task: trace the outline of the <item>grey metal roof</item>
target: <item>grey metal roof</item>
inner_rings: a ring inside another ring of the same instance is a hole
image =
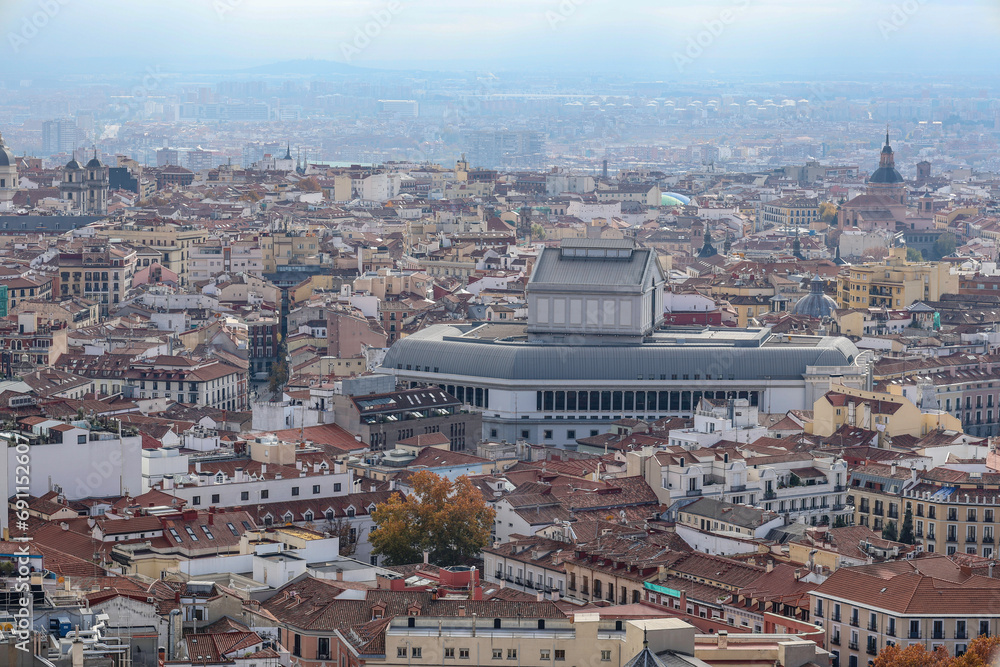
[[[0,231],[33,232],[63,232],[84,227],[98,221],[104,220],[108,216],[48,216],[29,215],[25,216],[0,216]]]
[[[629,257],[616,258],[594,257],[567,257],[562,254],[560,248],[545,248],[539,257],[529,282],[528,289],[557,289],[564,292],[568,287],[587,287],[598,288],[633,287],[640,292],[651,264],[656,264],[652,249],[640,248],[632,250]]]
[[[848,339],[836,337],[813,338],[811,343],[765,344],[761,346],[743,346],[721,342],[704,343],[694,339],[683,344],[653,342],[613,345],[588,344],[583,345],[496,341],[464,337],[461,329],[448,325],[435,325],[395,342],[386,355],[382,368],[390,372],[410,369],[454,375],[517,381],[545,380],[614,381],[658,380],[683,380],[685,374],[689,380],[724,380],[801,379],[808,366],[852,366],[860,352]]]

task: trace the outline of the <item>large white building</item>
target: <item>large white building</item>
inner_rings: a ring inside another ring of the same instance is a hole
[[[846,338],[774,335],[767,329],[660,328],[664,318],[663,275],[653,250],[637,247],[632,240],[565,239],[561,248],[546,248],[538,259],[527,288],[529,322],[461,325],[435,325],[395,342],[388,352],[381,368],[405,385],[435,384],[483,414],[483,438],[491,440],[522,441],[573,447],[577,439],[605,432],[610,422],[622,418],[653,419],[692,414],[701,399],[743,399],[767,413],[810,408],[829,389],[831,376],[847,386],[868,387],[871,352],[862,352]]]

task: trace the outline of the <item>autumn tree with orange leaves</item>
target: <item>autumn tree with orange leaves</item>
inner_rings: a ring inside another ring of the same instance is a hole
[[[432,563],[443,567],[464,564],[478,559],[483,549],[490,544],[491,529],[495,518],[495,511],[487,505],[481,493],[465,475],[453,481],[428,471],[419,471],[409,479],[413,491],[404,498],[395,493],[387,502],[378,504],[372,513],[373,527],[369,533],[369,541],[375,554],[383,556],[389,566],[420,562],[426,549]]]
[[[922,644],[916,644],[901,648],[897,646],[889,646],[883,649],[873,661],[873,667],[989,667],[995,663],[1000,647],[1000,636],[982,636],[970,642],[965,653],[958,657],[952,657],[941,645],[933,652],[927,650]]]

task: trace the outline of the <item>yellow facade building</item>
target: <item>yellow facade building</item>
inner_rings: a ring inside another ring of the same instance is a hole
[[[951,273],[949,264],[942,262],[910,262],[905,259],[906,248],[890,248],[890,255],[882,262],[870,262],[849,267],[848,271],[838,277],[837,302],[839,308],[853,308],[885,307],[891,309],[904,308],[918,301],[938,301],[943,294],[957,294],[959,287],[958,275]]]

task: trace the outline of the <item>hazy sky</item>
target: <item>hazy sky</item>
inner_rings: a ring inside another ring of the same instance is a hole
[[[674,77],[721,77],[736,70],[780,77],[811,72],[849,76],[869,70],[907,72],[994,71],[1000,52],[1000,2],[993,0],[701,0],[686,2],[659,0],[0,0],[1,66],[6,72],[42,63],[70,74],[83,56],[176,66],[181,63],[237,67],[298,58],[339,60],[366,67],[416,67],[450,69],[522,69],[626,72]],[[357,31],[367,29],[374,36],[358,38]]]

